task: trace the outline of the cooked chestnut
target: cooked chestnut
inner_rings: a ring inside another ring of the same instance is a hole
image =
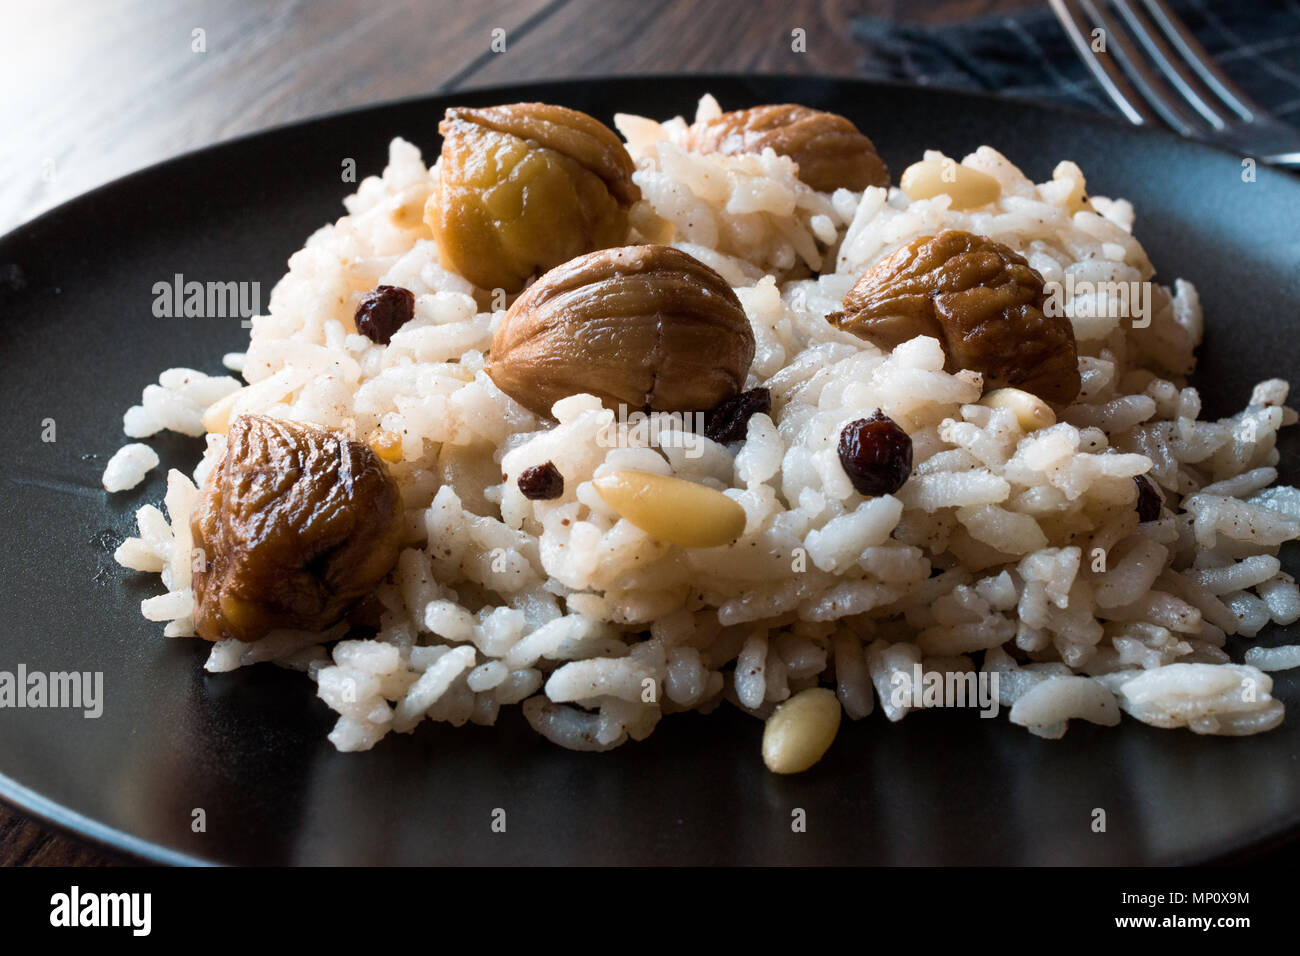
[[[686,411],[709,409],[742,390],[755,350],[754,332],[733,290],[717,272],[687,254],[670,246],[648,245],[624,247],[586,254],[547,272],[511,305],[493,338],[487,372],[498,387],[538,415],[549,415],[553,403],[572,394],[590,393],[614,410],[621,404],[633,410]]]
[[[1028,265],[1026,260],[1003,244],[962,231],[950,230],[915,240],[879,262],[858,280],[845,298],[843,311],[827,316],[829,322],[887,350],[919,335],[936,337],[944,347],[948,371],[970,369],[984,374],[986,388],[1014,386],[1054,403],[1069,403],[1080,389],[1075,337],[1068,317],[1043,314],[1046,297],[1042,277]]]
[[[193,577],[196,631],[202,638],[254,641],[276,628],[318,630],[333,624],[393,568],[402,536],[399,490],[379,458],[365,445],[323,428],[259,416],[241,416],[229,427],[226,456],[208,477],[191,520],[194,545],[206,558]]]
[[[438,128],[443,139],[438,184],[425,207],[425,220],[432,230],[443,265],[482,288],[518,292],[532,276],[583,253],[625,242],[628,230],[628,208],[641,197],[631,177],[635,167],[618,136],[591,116],[571,109],[539,103],[519,103],[481,109],[451,108]]]
[[[713,119],[694,123],[688,132],[687,145],[691,150],[724,154],[761,153],[766,147],[795,161],[801,181],[815,189],[826,193],[842,187],[859,192],[869,186],[889,186],[889,172],[870,139],[861,133],[851,121],[840,115],[793,104],[778,104],[728,112]]]

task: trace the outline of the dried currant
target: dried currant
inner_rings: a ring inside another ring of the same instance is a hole
[[[405,288],[388,285],[380,285],[363,297],[355,312],[354,320],[358,332],[379,344],[389,345],[392,335],[414,317],[414,294]]]
[[[522,471],[517,481],[518,486],[524,497],[530,500],[546,500],[558,498],[564,493],[564,477],[550,460],[541,465],[529,467]]]
[[[1133,476],[1137,488],[1136,510],[1141,523],[1157,520],[1160,516],[1163,500],[1153,483],[1144,475]]]
[[[892,494],[902,487],[911,473],[913,450],[910,436],[878,408],[871,417],[850,422],[841,431],[838,447],[838,453],[842,466],[856,490],[863,495],[872,496]]]
[[[748,420],[756,413],[770,414],[771,408],[770,389],[759,387],[741,393],[723,401],[705,414],[704,435],[714,441],[725,445],[746,438]]]

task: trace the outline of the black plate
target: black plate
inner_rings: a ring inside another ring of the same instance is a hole
[[[363,176],[381,170],[390,137],[402,135],[436,156],[438,119],[446,105],[541,100],[577,107],[609,122],[617,110],[662,117],[691,112],[700,93],[712,90],[726,107],[793,101],[845,113],[870,134],[896,173],[931,146],[959,156],[982,143],[993,144],[1040,181],[1065,157],[1083,166],[1092,192],[1130,197],[1138,208],[1140,236],[1164,280],[1189,276],[1202,292],[1209,328],[1198,378],[1209,414],[1225,414],[1243,405],[1255,380],[1296,372],[1300,248],[1294,226],[1300,182],[1263,168],[1246,183],[1241,158],[1085,116],[990,99],[837,79],[702,77],[569,82],[458,94],[357,111],[253,136],[165,163],[74,200],[0,240],[0,334],[7,427],[0,434],[0,670],[103,671],[106,703],[98,720],[65,710],[0,709],[0,792],[9,802],[84,836],[156,861],[253,863],[1174,863],[1214,859],[1279,842],[1300,827],[1300,681],[1281,673],[1275,690],[1292,712],[1281,729],[1252,739],[1205,738],[1126,721],[1116,730],[1075,723],[1063,742],[1045,742],[1007,724],[962,713],[922,712],[893,727],[880,714],[845,728],[824,762],[800,778],[773,778],[759,761],[760,723],[733,711],[667,718],[649,741],[606,755],[565,753],[532,734],[515,711],[494,728],[423,725],[414,736],[391,736],[368,754],[338,755],[324,739],[333,719],[305,678],[266,665],[218,677],[203,673],[204,643],[167,640],[137,613],[139,601],[158,592],[158,578],[121,570],[110,559],[138,507],[163,496],[163,469],[134,492],[107,496],[98,484],[106,458],[124,442],[120,415],[163,368],[186,365],[218,373],[223,352],[242,349],[247,336],[238,319],[155,318],[153,285],[173,278],[261,282],[263,308],[288,256],[319,226],[340,216],[345,159]],[[173,436],[152,441],[167,465],[191,471],[201,443]],[[1298,478],[1295,440],[1283,440],[1283,478]],[[506,833],[491,828],[497,808],[505,810]],[[46,419],[54,419],[56,442],[41,440]],[[806,812],[806,832],[793,832],[797,808]],[[1096,809],[1105,811],[1105,833],[1093,832]]]

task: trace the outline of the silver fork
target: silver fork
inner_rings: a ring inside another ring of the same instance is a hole
[[[1230,81],[1163,0],[1049,0],[1049,4],[1091,73],[1128,120],[1135,125],[1166,125],[1180,135],[1228,148],[1268,164],[1300,168],[1300,131],[1279,121],[1253,102]],[[1094,33],[1100,29],[1105,51],[1094,51]]]

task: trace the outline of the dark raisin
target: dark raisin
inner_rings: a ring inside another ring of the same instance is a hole
[[[705,413],[704,435],[717,443],[726,444],[743,440],[746,436],[748,419],[758,413],[769,414],[771,410],[770,389],[760,387],[743,392],[723,401]]]
[[[404,288],[387,285],[380,285],[363,297],[355,312],[355,322],[358,332],[366,336],[376,343],[388,345],[394,333],[414,317],[414,293]]]
[[[1162,497],[1152,482],[1144,475],[1134,476],[1134,481],[1137,487],[1137,493],[1136,508],[1140,522],[1147,522],[1159,519],[1163,502]]]
[[[905,483],[911,472],[913,452],[910,436],[878,408],[871,417],[850,422],[841,431],[838,450],[840,460],[855,489],[863,495],[874,496],[892,494]]]
[[[563,494],[564,486],[563,476],[552,462],[548,461],[541,465],[527,468],[520,474],[517,483],[522,495],[531,500],[545,500],[557,498]]]

